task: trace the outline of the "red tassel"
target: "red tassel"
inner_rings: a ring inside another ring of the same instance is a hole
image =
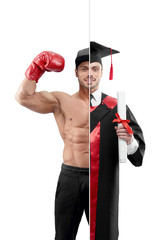
[[[110,73],[109,80],[113,80],[113,64],[111,62]]]
[[[113,70],[112,57],[112,48],[111,50],[111,64],[110,71],[109,80],[113,80]]]

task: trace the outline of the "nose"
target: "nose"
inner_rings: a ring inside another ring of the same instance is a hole
[[[91,77],[92,75],[93,77],[94,73],[92,69],[91,67],[89,73]]]
[[[93,76],[94,75],[90,72],[88,72],[87,76],[88,78],[92,78]]]
[[[90,69],[89,76],[92,77],[93,77],[93,73]]]

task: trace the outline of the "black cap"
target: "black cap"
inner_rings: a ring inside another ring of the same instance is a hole
[[[79,64],[85,61],[90,61],[90,63],[95,62],[99,62],[102,66],[102,62],[101,58],[114,54],[119,53],[119,51],[114,50],[110,48],[104,46],[98,43],[92,41],[91,43],[90,41],[90,50],[89,48],[83,49],[79,51],[78,50],[77,56],[75,61],[76,65],[76,69],[77,68]],[[90,59],[89,58],[89,50],[90,52]]]
[[[89,61],[89,48],[84,48],[86,49],[83,49],[79,51],[78,50],[77,56],[75,60],[76,68],[78,67],[78,64],[79,66],[82,62],[87,61]]]

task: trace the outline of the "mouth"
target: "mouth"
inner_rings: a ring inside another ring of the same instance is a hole
[[[88,79],[84,79],[87,83],[91,83],[97,80],[95,79],[90,78]]]

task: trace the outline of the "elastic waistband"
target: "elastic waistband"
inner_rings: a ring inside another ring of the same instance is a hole
[[[67,173],[71,172],[70,173],[85,174],[88,175],[89,173],[89,168],[82,168],[73,166],[67,165],[63,163],[62,164],[61,171],[64,172],[69,172]]]

